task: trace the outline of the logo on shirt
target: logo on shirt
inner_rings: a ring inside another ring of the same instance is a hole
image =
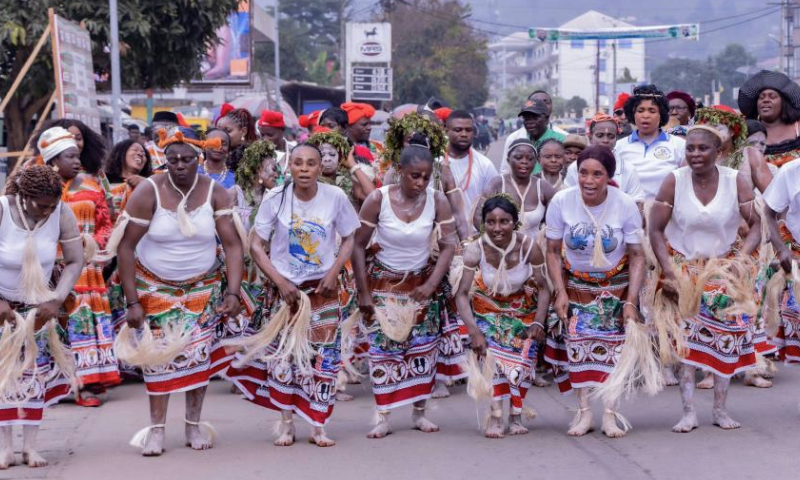
[[[662,160],[666,160],[672,158],[672,152],[670,148],[662,145],[657,147],[653,150],[653,154],[656,159]]]
[[[322,264],[322,260],[320,256],[319,248],[326,237],[326,232],[323,226],[318,222],[311,220],[305,220],[294,214],[292,221],[289,238],[289,252],[293,260],[293,265],[298,272],[307,271],[316,271]]]
[[[564,240],[566,246],[569,250],[578,251],[591,251],[594,246],[594,239],[596,231],[595,226],[586,222],[582,222],[569,227],[569,232]],[[619,243],[617,239],[614,235],[614,231],[610,226],[606,225],[601,234],[603,246],[603,251],[607,254],[613,252],[617,247]]]

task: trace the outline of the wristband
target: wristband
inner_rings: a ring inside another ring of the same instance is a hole
[[[628,305],[632,306],[634,308],[638,311],[638,306],[633,303],[629,301],[624,301],[623,304],[623,306]]]
[[[357,163],[356,164],[352,166],[349,170],[351,175],[355,175],[356,171],[360,170],[362,169],[361,164]]]
[[[544,330],[546,330],[545,329],[544,325],[540,322],[536,321],[534,321],[531,326],[538,326]]]
[[[137,299],[136,301],[130,302],[129,302],[126,304],[127,308],[130,308],[135,305],[140,305],[140,303]]]
[[[241,303],[242,303],[242,299],[240,294],[238,293],[230,292],[226,292],[225,295],[225,297],[230,296],[237,298],[237,300]]]

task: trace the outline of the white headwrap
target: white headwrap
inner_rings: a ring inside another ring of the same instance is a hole
[[[75,140],[74,135],[64,128],[57,126],[44,131],[39,138],[37,145],[45,163],[46,163],[71,147],[77,148],[77,144]]]

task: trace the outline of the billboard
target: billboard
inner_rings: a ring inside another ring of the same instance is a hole
[[[94,130],[100,133],[100,113],[97,107],[93,62],[92,57],[90,34],[78,24],[55,14],[53,28],[51,35],[54,63],[55,77],[57,85],[58,96],[56,100],[59,109],[58,118],[76,119],[81,121]]]
[[[242,0],[239,4],[237,11],[231,13],[226,24],[219,28],[216,33],[219,40],[217,44],[208,49],[202,62],[200,78],[192,81],[192,83],[250,83],[251,55],[251,18],[250,1]]]

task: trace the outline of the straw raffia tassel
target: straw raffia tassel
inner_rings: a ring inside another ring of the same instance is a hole
[[[632,426],[628,420],[620,413],[617,411],[609,409],[605,409],[604,413],[613,414],[619,426],[622,430],[625,433],[629,432],[632,428]]]
[[[217,219],[227,215],[231,216],[236,231],[242,243],[243,249],[246,255],[248,251],[249,253],[250,239],[245,229],[241,218],[238,212],[233,209],[225,209],[214,212],[214,218]]]
[[[625,339],[621,353],[612,372],[603,384],[594,391],[593,395],[598,397],[607,405],[617,405],[622,398],[630,399],[639,389],[651,397],[662,391],[664,386],[660,363],[653,340],[646,326],[632,319],[628,319],[626,324]]]
[[[88,233],[83,233],[82,236],[84,249],[84,263],[90,263],[95,261],[98,253],[100,249],[96,241],[93,236]]]
[[[411,299],[400,301],[394,297],[390,297],[385,300],[383,305],[375,308],[375,316],[379,323],[382,331],[388,338],[396,342],[402,342],[406,341],[417,320],[417,315],[421,304]]]
[[[674,365],[681,358],[685,357],[688,352],[685,329],[683,327],[681,318],[677,303],[674,302],[665,296],[662,290],[658,290],[655,295],[652,313],[652,323],[656,330],[658,345],[659,356],[664,366]]]
[[[144,449],[146,445],[149,435],[152,430],[156,428],[165,428],[165,424],[155,424],[144,428],[136,432],[129,442],[129,445],[140,449]]]
[[[453,289],[458,289],[463,275],[463,271],[464,265],[463,256],[459,255],[454,256],[448,274],[448,280]]]
[[[299,370],[306,372],[312,369],[311,362],[317,354],[308,340],[308,334],[310,327],[311,308],[309,296],[300,290],[300,298],[297,311],[292,315],[291,306],[285,302],[274,316],[253,336],[237,338],[227,344],[243,348],[243,353],[233,363],[236,368],[240,368],[256,357],[263,361],[277,360],[292,361]],[[264,348],[275,341],[280,337],[275,353],[263,357]]]
[[[339,373],[338,380],[339,386],[337,390],[344,391],[348,382],[347,373],[355,378],[361,378],[362,374],[355,367],[352,363],[351,344],[352,346],[352,336],[355,326],[361,323],[362,315],[359,310],[355,310],[341,326],[341,331],[342,353],[341,357],[342,361],[342,368]]]
[[[154,367],[172,362],[190,343],[193,331],[171,322],[166,323],[161,329],[162,335],[154,335],[148,322],[144,322],[141,329],[134,329],[125,324],[121,329],[114,344],[115,351],[117,358],[133,366],[148,367]]]
[[[213,446],[214,442],[217,437],[217,432],[211,423],[207,421],[203,421],[195,422],[184,418],[184,423],[189,425],[196,426],[202,435],[208,440],[209,444]]]
[[[132,218],[128,212],[124,211],[120,216],[106,244],[106,254],[108,257],[112,257],[116,256],[120,242],[124,236],[125,231],[129,223],[133,223],[145,227],[150,226],[150,221],[133,217]]]
[[[521,413],[523,418],[530,420],[534,419],[538,416],[538,412],[534,409],[530,407],[523,406],[522,409]]]
[[[48,331],[48,344],[51,356],[61,375],[69,381],[71,388],[73,392],[78,392],[82,385],[81,379],[77,374],[77,370],[74,356],[70,348],[62,342],[57,328],[58,320],[54,318],[49,321],[47,325]]]
[[[476,401],[487,400],[491,400],[494,394],[493,383],[493,379],[496,367],[494,355],[488,350],[481,360],[474,351],[471,350],[467,353],[464,367],[467,373],[467,394]]]
[[[705,285],[713,278],[717,278],[724,273],[724,267],[721,260],[715,258],[705,261],[698,262],[696,267],[698,271],[694,279],[688,273],[684,273],[682,268],[677,268],[676,277],[678,281],[678,296],[679,300],[678,304],[681,318],[694,318],[699,312],[700,306]]]
[[[755,282],[753,273],[755,269],[753,261],[746,257],[738,256],[726,261],[726,268],[720,272],[720,278],[726,285],[727,294],[734,304],[720,312],[726,315],[736,315],[741,314],[746,315],[753,320],[758,313],[758,307],[755,296]]]
[[[48,287],[49,281],[46,277],[40,263],[36,249],[36,243],[33,234],[29,233],[26,237],[23,253],[20,277],[20,291],[23,297],[22,299],[23,303],[31,305],[37,305],[48,302],[56,298],[57,293]]]
[[[38,349],[35,339],[35,323],[36,309],[31,309],[24,317],[14,310],[15,321],[13,325],[6,321],[0,340],[0,391],[0,398],[4,403],[8,403],[21,405],[34,397],[37,372],[36,360],[38,353]],[[33,370],[30,380],[26,384],[24,380],[25,371]]]

